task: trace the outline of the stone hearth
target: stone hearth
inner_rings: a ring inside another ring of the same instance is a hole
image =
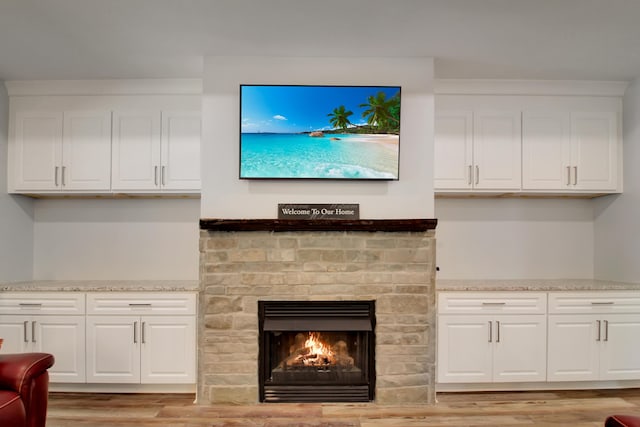
[[[376,300],[376,380],[375,402],[379,404],[434,403],[435,397],[435,220],[362,221],[348,222],[297,221],[293,222],[249,220],[243,221],[221,220],[202,220],[200,242],[200,287],[198,377],[198,404],[235,403],[258,403],[258,300]]]

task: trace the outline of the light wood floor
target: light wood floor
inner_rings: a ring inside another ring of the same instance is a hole
[[[640,414],[640,389],[590,391],[494,393],[438,393],[438,404],[431,406],[382,406],[371,404],[263,404],[244,406],[221,405],[211,406],[192,405],[193,395],[115,394],[86,394],[50,393],[47,427],[279,427],[360,427],[477,426],[602,426],[607,415],[615,413]]]

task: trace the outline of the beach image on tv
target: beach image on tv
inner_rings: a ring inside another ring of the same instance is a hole
[[[400,87],[375,86],[297,86],[242,85],[240,89],[241,111],[240,178],[376,179],[381,180],[398,180],[399,169]]]

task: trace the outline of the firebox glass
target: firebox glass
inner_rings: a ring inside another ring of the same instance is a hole
[[[265,383],[275,385],[285,385],[308,384],[312,385],[343,384],[355,385],[367,383],[368,361],[366,353],[368,346],[366,332],[338,332],[288,331],[286,332],[267,332],[270,351],[268,377]]]

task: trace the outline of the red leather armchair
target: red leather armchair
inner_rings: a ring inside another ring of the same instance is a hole
[[[626,415],[613,415],[608,417],[605,421],[605,427],[640,427],[640,417],[636,416]]]
[[[44,353],[25,353],[21,354],[6,354],[0,355],[0,426],[23,427],[45,427],[48,399],[48,393],[49,377],[47,369],[53,365],[55,359],[52,355]]]

